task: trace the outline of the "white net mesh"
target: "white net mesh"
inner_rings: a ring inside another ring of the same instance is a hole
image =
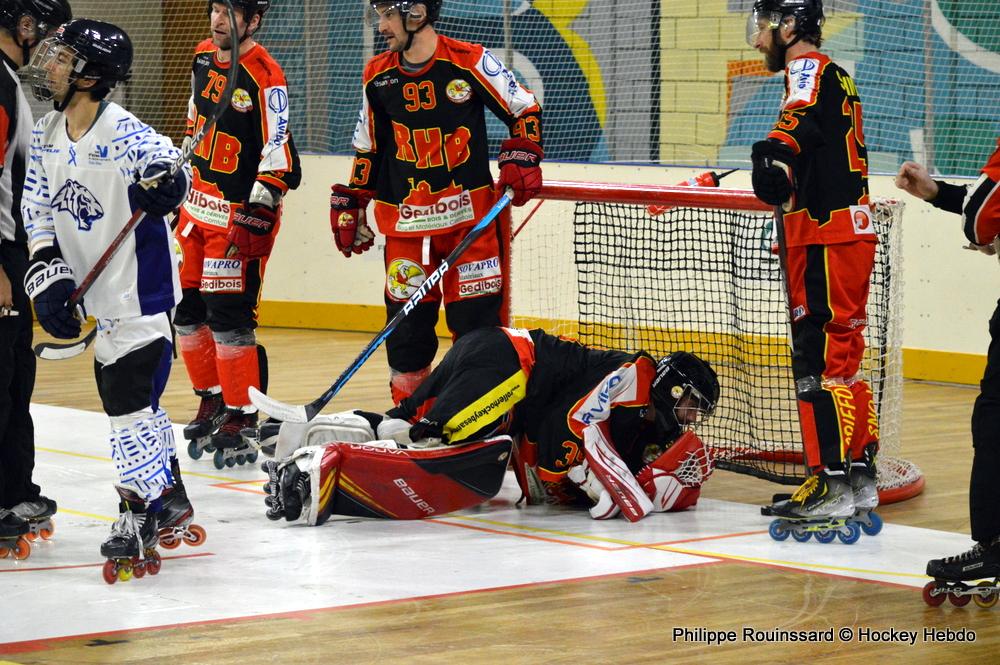
[[[745,14],[752,0],[700,0],[696,2],[651,2],[647,0],[444,0],[439,30],[457,38],[484,43],[515,70],[544,102],[547,159],[746,166],[750,144],[765,134],[775,118],[781,95],[781,77],[764,72],[760,55],[744,43]],[[867,141],[873,171],[894,171],[901,160],[914,157],[944,174],[973,175],[988,155],[1000,125],[1000,91],[1000,4],[994,0],[826,0],[825,51],[855,75],[864,105]],[[290,85],[292,128],[301,151],[318,153],[348,153],[361,93],[361,71],[366,58],[385,47],[364,17],[365,0],[275,0],[258,36],[285,69]],[[174,135],[181,131],[192,47],[208,35],[207,0],[132,0],[127,13],[110,0],[79,0],[73,4],[75,14],[119,22],[131,35],[137,48],[133,82],[127,87],[126,102],[142,118]],[[491,118],[491,149],[495,151],[507,128]]]
[[[799,482],[805,475],[787,336],[788,321],[777,256],[771,251],[772,215],[751,210],[674,208],[656,218],[648,215],[645,206],[616,204],[614,185],[588,199],[588,184],[579,182],[579,202],[548,201],[514,239],[511,255],[513,325],[528,327],[538,326],[600,348],[649,351],[655,358],[678,349],[691,350],[709,360],[718,372],[722,395],[714,416],[697,432],[711,446],[717,466],[789,484]],[[880,242],[871,287],[862,373],[871,383],[880,420],[879,488],[884,491],[913,486],[920,481],[919,469],[899,458],[902,385],[902,337],[901,202],[879,199],[873,205]],[[514,229],[519,222],[530,206],[515,214]]]

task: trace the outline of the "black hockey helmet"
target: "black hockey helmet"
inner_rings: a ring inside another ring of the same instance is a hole
[[[442,0],[370,0],[371,6],[381,12],[387,9],[396,9],[402,16],[407,17],[415,5],[421,4],[425,6],[426,10],[426,24],[432,24],[439,18],[442,4]]]
[[[720,388],[716,372],[706,361],[691,353],[680,351],[665,356],[657,363],[655,375],[650,388],[651,399],[656,411],[656,422],[665,431],[670,431],[699,424],[712,414],[719,400]]]
[[[77,19],[61,25],[52,36],[44,40],[32,58],[24,77],[30,83],[34,96],[40,100],[52,100],[54,95],[49,78],[49,70],[68,64],[70,70],[68,83],[70,91],[56,109],[62,111],[77,88],[76,82],[83,80],[95,81],[95,85],[86,90],[98,98],[102,98],[119,83],[129,79],[133,56],[133,48],[130,38],[122,29],[109,23],[88,19]]]
[[[30,49],[36,45],[58,26],[72,18],[72,12],[68,0],[0,0],[0,26],[7,29],[14,37],[15,42],[20,46],[23,52],[23,64],[27,63],[30,58]],[[23,16],[30,16],[35,22],[33,38],[26,42],[19,42],[17,26]]]
[[[822,26],[825,20],[822,0],[756,0],[748,19],[747,30],[747,41],[752,47],[756,36],[763,29],[778,30],[782,20],[788,17],[794,17],[796,38],[786,46],[790,46],[802,38],[820,47],[822,40]]]
[[[271,6],[271,0],[230,0],[234,9],[240,9],[243,13],[244,21],[248,21],[255,14],[259,14],[262,20],[265,14]],[[211,13],[213,4],[226,4],[220,0],[208,0],[207,4],[207,8],[209,15]]]
[[[50,31],[72,18],[71,8],[67,0],[0,0],[0,26],[12,31],[16,30],[19,19],[26,15],[30,16],[35,20],[37,37],[36,42],[41,40]]]

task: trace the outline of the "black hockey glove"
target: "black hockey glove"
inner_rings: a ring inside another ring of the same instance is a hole
[[[773,140],[765,140],[754,143],[752,149],[752,184],[755,195],[763,202],[773,205],[781,205],[790,199],[793,193],[792,176],[792,168],[795,158],[791,149],[783,143]]]
[[[36,253],[26,273],[24,284],[26,293],[33,301],[36,315],[44,330],[54,337],[62,339],[74,339],[81,334],[81,324],[68,302],[77,285],[71,268],[64,262],[57,248],[47,246]]]
[[[146,211],[149,215],[162,217],[171,213],[179,207],[186,197],[188,190],[188,180],[182,168],[172,178],[165,174],[154,186],[145,189],[140,182],[131,184],[128,190],[130,201],[134,207],[139,207]],[[157,162],[147,167],[143,173],[143,179],[148,179],[169,170],[171,164],[164,162]]]

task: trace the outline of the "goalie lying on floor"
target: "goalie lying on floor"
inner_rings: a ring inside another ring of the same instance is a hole
[[[460,338],[414,394],[384,415],[359,411],[320,416],[305,424],[282,423],[276,436],[262,428],[262,444],[275,446],[275,460],[266,462],[268,518],[322,524],[332,514],[414,520],[474,506],[497,494],[511,455],[518,482],[528,503],[589,504],[592,518],[605,519],[621,514],[634,523],[651,512],[684,510],[694,504],[713,466],[710,454],[692,430],[713,412],[719,397],[718,379],[709,364],[689,352],[673,352],[657,362],[646,352],[599,351],[535,330],[484,327]]]

